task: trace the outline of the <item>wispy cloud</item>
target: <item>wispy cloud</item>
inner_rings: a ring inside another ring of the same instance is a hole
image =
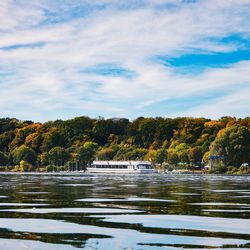
[[[168,0],[144,1],[117,1],[113,0],[93,1],[62,0],[58,1],[39,0],[34,3],[23,1],[2,0],[0,4],[0,22],[0,105],[3,116],[16,116],[23,119],[42,120],[73,117],[77,115],[102,116],[127,116],[131,118],[141,115],[167,115],[159,103],[180,100],[184,98],[195,99],[199,98],[200,108],[195,101],[181,110],[171,110],[171,115],[190,115],[215,117],[223,115],[249,116],[249,104],[242,96],[250,95],[249,85],[250,81],[250,62],[243,52],[249,50],[250,29],[249,22],[250,1],[223,0],[195,1]],[[194,65],[196,54],[214,54],[214,63],[204,63],[202,72],[195,69],[200,65]],[[237,54],[237,60],[225,58],[222,62],[216,63],[217,53],[221,55]],[[216,92],[220,92],[220,99],[216,96],[209,102],[203,102],[203,98]],[[178,68],[170,61],[179,56]],[[164,56],[164,61],[156,59]],[[188,59],[181,61],[188,54]],[[195,68],[186,68],[191,65]]]

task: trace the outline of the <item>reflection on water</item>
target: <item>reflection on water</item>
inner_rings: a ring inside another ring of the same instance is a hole
[[[15,212],[22,213],[20,212],[27,213],[36,213],[40,214],[53,213],[69,213],[96,214],[115,214],[132,213],[136,213],[141,211],[135,210],[124,209],[106,208],[74,208],[76,207],[68,208],[50,208],[38,209],[34,207],[32,208],[34,209],[11,209],[3,210],[1,211],[11,212]]]
[[[250,248],[250,204],[249,200],[250,188],[250,176],[217,176],[156,174],[152,175],[121,175],[83,174],[0,174],[0,250],[25,249],[43,249],[47,250],[68,249],[136,249],[140,250],[153,249],[174,249],[189,248],[202,249],[221,248],[234,249],[238,248],[245,249]]]
[[[40,206],[46,206],[49,204],[45,204],[29,203],[7,203],[1,202],[0,205],[0,207],[5,206],[3,207],[8,206],[19,206],[24,207],[29,206],[27,207],[31,206],[33,207]]]

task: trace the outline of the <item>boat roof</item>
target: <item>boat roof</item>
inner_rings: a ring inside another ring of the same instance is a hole
[[[150,165],[152,164],[148,161],[93,161],[92,165],[137,165],[141,164],[146,165]]]

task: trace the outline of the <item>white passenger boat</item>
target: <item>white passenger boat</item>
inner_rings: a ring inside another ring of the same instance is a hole
[[[148,161],[94,161],[89,168],[88,166],[87,168],[87,172],[104,173],[131,173],[135,174],[146,173],[154,173],[155,171],[152,166],[152,164]]]

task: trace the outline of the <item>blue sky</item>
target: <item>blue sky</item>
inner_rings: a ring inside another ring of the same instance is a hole
[[[166,117],[187,116],[217,118],[227,115],[239,117],[250,116],[250,0],[198,0],[194,1],[180,0],[41,0],[32,1],[20,0],[1,0],[0,5],[0,116],[41,121],[60,119],[68,119],[76,116],[87,115],[91,117],[125,117],[133,119],[139,116],[162,116]]]

